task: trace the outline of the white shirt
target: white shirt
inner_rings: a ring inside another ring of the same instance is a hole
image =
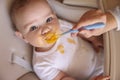
[[[71,35],[69,34],[67,34],[60,37],[52,49],[46,52],[36,52],[34,49],[33,60],[33,66],[34,70],[39,78],[43,80],[53,80],[57,75],[60,71],[62,71],[78,80],[87,78],[93,76],[101,74],[103,71],[103,67],[101,55],[96,54],[92,47],[89,43],[85,41],[80,38],[76,37],[71,37]],[[72,25],[71,24],[64,21],[60,21],[61,27],[61,31],[65,31],[71,29]]]

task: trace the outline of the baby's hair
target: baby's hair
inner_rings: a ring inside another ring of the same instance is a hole
[[[11,16],[13,14],[18,10],[23,7],[31,1],[32,0],[14,0],[11,7]]]
[[[14,0],[11,6],[10,12],[10,16],[13,24],[14,29],[18,31],[18,30],[15,26],[14,21],[15,13],[20,10],[20,8],[24,7],[24,6],[30,2],[32,0]]]

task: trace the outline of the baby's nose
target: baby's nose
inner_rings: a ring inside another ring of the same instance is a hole
[[[51,27],[52,26],[44,26],[42,29],[41,34],[44,35],[48,33],[52,30]]]

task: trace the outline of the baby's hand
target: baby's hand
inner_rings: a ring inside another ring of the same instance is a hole
[[[110,76],[98,76],[92,79],[93,80],[110,80]]]
[[[87,11],[80,19],[77,25],[72,28],[75,29],[80,29],[82,27],[90,25],[97,23],[101,23],[99,22],[106,24],[106,15],[100,10],[89,10],[91,11]],[[85,37],[89,37],[99,35],[103,33],[101,32],[105,30],[100,30],[104,28],[98,28],[100,29],[86,30],[81,30],[79,33],[84,35]],[[78,33],[73,34],[75,35],[78,34]]]

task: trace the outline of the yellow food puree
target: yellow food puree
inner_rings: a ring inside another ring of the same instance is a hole
[[[59,38],[59,35],[54,33],[50,33],[46,34],[46,36],[48,38],[45,39],[47,43],[50,43],[48,44],[53,43]]]

